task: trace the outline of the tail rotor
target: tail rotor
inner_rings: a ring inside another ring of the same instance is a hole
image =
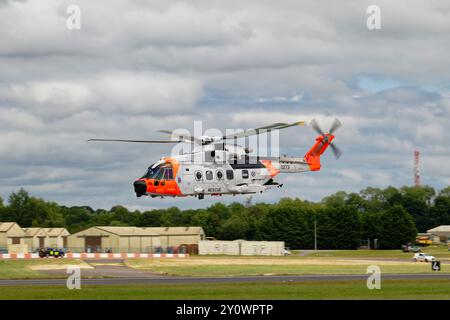
[[[331,148],[332,151],[335,158],[338,159],[342,154],[341,150],[338,148],[332,140],[335,138],[334,134],[342,125],[342,123],[336,118],[332,124],[328,132],[326,133],[322,130],[317,121],[314,119],[311,120],[310,125],[320,136],[321,140],[320,144],[317,147],[317,151],[322,150],[323,150],[324,145],[328,143],[328,144]]]

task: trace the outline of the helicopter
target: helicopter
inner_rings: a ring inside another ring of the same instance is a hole
[[[196,146],[192,152],[163,158],[149,166],[144,175],[134,181],[133,186],[137,197],[148,196],[153,197],[182,197],[193,196],[203,200],[205,195],[214,196],[263,193],[269,189],[284,187],[273,179],[280,173],[297,173],[309,171],[317,171],[321,169],[320,157],[329,146],[337,160],[342,153],[333,142],[336,130],[342,126],[339,120],[335,119],[327,133],[323,131],[314,118],[309,124],[318,134],[312,147],[301,157],[291,157],[285,156],[275,157],[253,156],[249,154],[253,151],[249,148],[240,146],[229,141],[291,127],[304,125],[306,121],[299,121],[292,123],[278,123],[221,136],[205,136],[195,137],[188,134],[178,134],[174,131],[160,130],[160,132],[171,135],[171,140],[135,140],[113,139],[90,139],[86,141],[109,142],[155,143],[188,143]]]

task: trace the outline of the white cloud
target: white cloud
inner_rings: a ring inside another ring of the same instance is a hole
[[[285,187],[254,198],[272,202],[285,195],[316,199],[340,189],[356,191],[370,184],[381,187],[391,184],[398,186],[412,181],[412,150],[419,148],[423,156],[423,179],[438,188],[448,184],[450,174],[445,166],[450,160],[450,151],[445,133],[450,126],[449,73],[450,66],[448,37],[450,5],[444,0],[429,2],[417,0],[381,1],[382,30],[370,32],[365,26],[367,1],[339,3],[338,11],[334,2],[289,1],[278,3],[263,0],[239,1],[168,1],[112,0],[107,2],[80,0],[49,0],[45,1],[7,1],[0,5],[0,176],[2,180],[0,192],[3,196],[20,186],[29,187],[33,193],[66,203],[108,207],[120,203],[132,208],[178,205],[186,207],[204,206],[217,200],[194,201],[190,199],[162,200],[134,199],[130,181],[142,173],[147,165],[171,150],[167,146],[85,143],[87,138],[162,138],[154,131],[162,129],[192,128],[193,120],[204,120],[203,129],[249,128],[274,122],[291,122],[316,118],[326,131],[336,116],[344,125],[336,134],[336,143],[344,152],[338,162],[327,151],[321,172],[279,176]],[[316,133],[308,127],[294,127],[280,133],[281,154],[303,155],[313,143]],[[66,27],[66,7],[70,4],[80,5],[82,15],[81,31],[69,31]],[[222,197],[221,201],[243,200],[246,198]]]
[[[108,112],[116,111],[134,113],[158,113],[170,111],[175,112],[189,109],[200,99],[202,92],[202,86],[199,80],[180,76],[167,74],[114,71],[110,71],[92,76],[88,76],[84,79],[65,81],[35,81],[22,84],[13,84],[0,88],[0,98],[16,106],[31,110],[36,114],[58,116],[67,116],[86,109],[97,110]]]

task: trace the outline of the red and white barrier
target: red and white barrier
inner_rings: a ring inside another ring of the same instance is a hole
[[[67,253],[63,258],[86,259],[118,259],[141,258],[184,258],[190,256],[187,254],[181,254],[159,253],[98,253]],[[38,253],[15,254],[11,253],[12,254],[0,254],[0,259],[33,259],[40,258]]]

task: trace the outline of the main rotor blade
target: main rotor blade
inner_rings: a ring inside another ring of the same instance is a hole
[[[336,159],[338,159],[342,154],[342,153],[338,147],[334,144],[332,144],[334,143],[330,144],[331,149]]]
[[[115,139],[89,139],[88,142],[94,141],[97,142],[123,142],[142,143],[179,143],[183,141],[162,140],[133,140]]]
[[[333,123],[329,131],[329,133],[334,134],[332,133],[336,131],[336,130],[342,126],[342,123],[336,118]]]
[[[158,130],[158,132],[169,134],[173,137],[175,137],[184,142],[189,143],[196,143],[201,145],[202,144],[202,140],[197,138],[190,135],[184,134],[176,134],[175,132],[167,130]]]
[[[285,123],[277,123],[265,126],[252,129],[245,130],[234,134],[230,134],[222,137],[221,139],[224,140],[230,139],[234,139],[251,136],[270,131],[282,129],[298,125],[303,125],[306,123],[303,121],[296,121],[298,122],[290,123],[291,124]]]
[[[324,133],[315,119],[312,119],[310,123],[310,125],[315,131],[321,135],[324,135]]]

